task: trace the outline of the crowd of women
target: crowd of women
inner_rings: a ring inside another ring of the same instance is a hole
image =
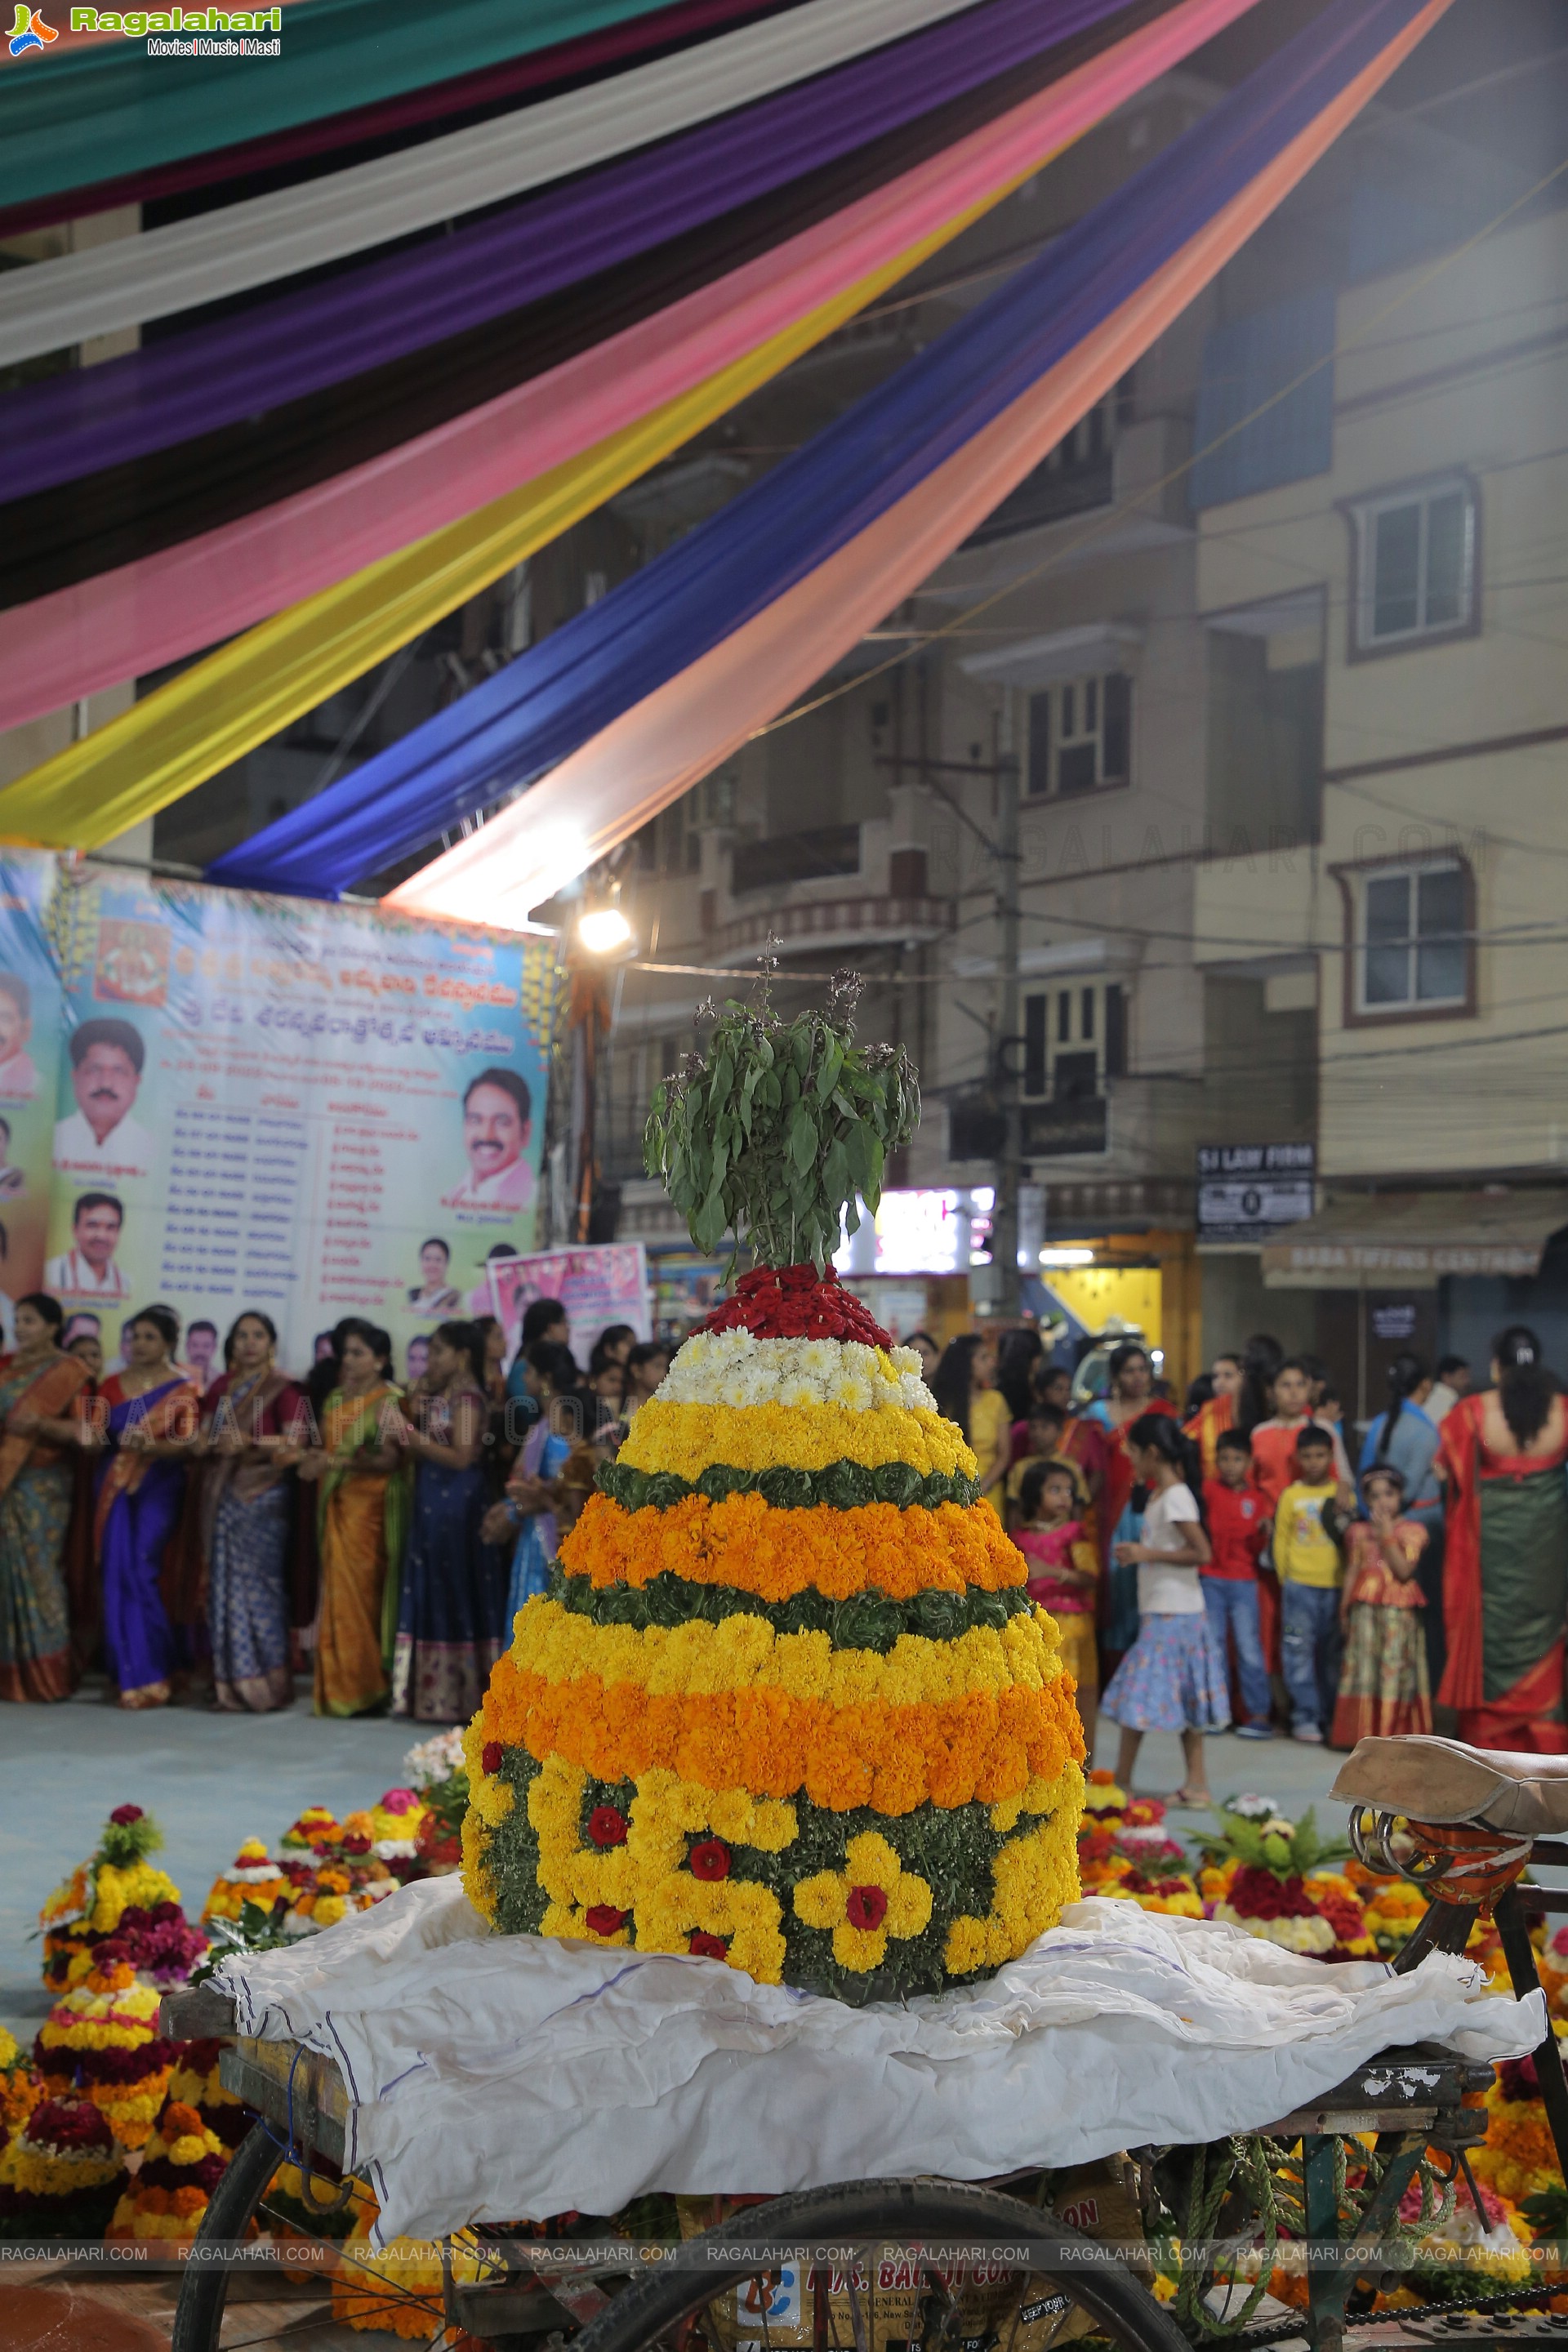
[[[1476,1746],[1568,1753],[1564,1637],[1568,1618],[1568,1407],[1534,1331],[1516,1324],[1497,1335],[1487,1389],[1470,1395],[1468,1364],[1450,1355],[1433,1370],[1407,1351],[1387,1366],[1388,1403],[1347,1453],[1343,1412],[1321,1360],[1289,1356],[1267,1334],[1220,1356],[1179,1404],[1143,1344],[1131,1338],[1110,1352],[1106,1394],[1075,1401],[1073,1380],[1026,1331],[960,1338],[944,1351],[931,1376],[942,1409],[961,1421],[981,1461],[980,1477],[1031,1560],[1031,1589],[1058,1616],[1090,1738],[1097,1705],[1122,1728],[1118,1777],[1125,1780],[1146,1729],[1179,1731],[1187,1755],[1186,1800],[1206,1801],[1202,1735],[1232,1725],[1245,1737],[1347,1747],[1365,1736],[1443,1727]]]
[[[579,1369],[560,1301],[533,1302],[514,1354],[494,1318],[441,1321],[422,1342],[419,1376],[398,1381],[387,1333],[353,1316],[319,1339],[317,1361],[297,1377],[279,1367],[276,1328],[256,1310],[237,1317],[210,1385],[180,1355],[180,1322],[167,1307],[148,1306],[123,1327],[121,1365],[105,1375],[95,1333],[70,1334],[52,1297],[37,1293],[16,1302],[14,1352],[0,1361],[0,1699],[61,1700],[95,1671],[128,1710],[205,1690],[218,1710],[263,1712],[294,1704],[297,1674],[311,1672],[316,1711],[344,1717],[385,1711],[437,1723],[471,1717],[523,1600],[544,1589],[559,1541],[668,1367],[668,1351],[611,1326]],[[1450,1357],[1433,1374],[1409,1352],[1388,1367],[1389,1405],[1366,1429],[1352,1468],[1326,1368],[1261,1334],[1215,1362],[1179,1406],[1139,1339],[1110,1351],[1105,1395],[1086,1400],[1028,1330],[913,1340],[941,1409],[960,1423],[978,1456],[980,1483],[1028,1558],[1030,1587],[1058,1619],[1091,1742],[1097,1706],[1121,1726],[1123,1777],[1150,1727],[1184,1735],[1189,1799],[1204,1798],[1203,1733],[1234,1724],[1243,1737],[1349,1745],[1364,1733],[1431,1728],[1434,1701],[1458,1736],[1482,1746],[1568,1753],[1563,1690],[1568,1598],[1568,1407],[1533,1331],[1513,1325],[1496,1339],[1489,1389],[1470,1396],[1467,1366]]]
[[[264,1313],[241,1313],[226,1338],[223,1373],[206,1386],[181,1355],[179,1318],[164,1306],[144,1307],[122,1328],[122,1364],[106,1377],[96,1333],[68,1336],[55,1299],[37,1293],[16,1302],[15,1351],[0,1362],[0,1699],[58,1701],[96,1671],[124,1709],[159,1708],[179,1694],[207,1691],[217,1710],[258,1713],[293,1705],[297,1673],[311,1671],[316,1712],[343,1717],[387,1711],[434,1723],[464,1720],[474,1712],[521,1600],[542,1587],[557,1539],[667,1367],[668,1352],[617,1325],[601,1334],[584,1372],[572,1355],[562,1302],[534,1301],[510,1365],[505,1334],[494,1318],[442,1321],[422,1344],[419,1377],[397,1381],[388,1333],[352,1316],[317,1341],[317,1361],[297,1377],[279,1366],[277,1328]]]

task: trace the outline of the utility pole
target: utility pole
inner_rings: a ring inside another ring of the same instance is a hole
[[[999,1037],[994,1077],[1005,1127],[994,1204],[992,1257],[997,1278],[997,1307],[1004,1318],[1016,1319],[1020,1312],[1018,1253],[1022,1144],[1022,1112],[1016,1055],[1020,1016],[1019,966],[1020,782],[1012,693],[1008,689],[1003,713],[997,759],[997,909],[1000,929],[999,955],[1000,1001]]]

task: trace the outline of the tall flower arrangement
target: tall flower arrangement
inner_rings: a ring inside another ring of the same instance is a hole
[[[915,1075],[901,1052],[855,1045],[847,989],[828,1007],[786,1024],[767,1007],[726,1006],[703,1053],[656,1093],[647,1152],[704,1249],[731,1232],[762,1262],[679,1354],[564,1543],[554,1590],[527,1603],[466,1741],[470,1801],[464,1827],[465,1885],[498,1927],[697,1956],[853,2001],[898,1996],[984,1976],[1023,1950],[1078,1893],[1075,1842],[1083,1791],[1081,1732],[1052,1622],[1028,1601],[1022,1559],[975,1488],[975,1461],[957,1427],[938,1414],[912,1351],[897,1349],[828,1262],[858,1196],[874,1207],[887,1155],[907,1139],[919,1113]]]
[[[44,1984],[50,1992],[81,1981],[92,1967],[96,1947],[107,1938],[135,1935],[156,1941],[153,1930],[184,1927],[179,1891],[170,1877],[149,1859],[163,1847],[163,1834],[155,1820],[136,1804],[117,1806],[105,1824],[97,1850],[57,1887],[39,1914],[44,1937]],[[178,1943],[178,1936],[165,1933],[162,1942],[166,1958]]]

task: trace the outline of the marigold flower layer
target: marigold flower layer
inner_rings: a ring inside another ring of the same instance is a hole
[[[977,1462],[956,1425],[934,1412],[895,1407],[868,1412],[826,1404],[733,1406],[665,1402],[656,1396],[637,1412],[617,1459],[648,1472],[668,1471],[693,1480],[712,1463],[755,1470],[778,1465],[816,1470],[843,1458],[872,1467],[891,1460],[907,1463],[923,1474],[930,1471],[976,1473]]]
[[[616,1781],[667,1769],[708,1788],[783,1798],[803,1792],[830,1811],[866,1805],[888,1814],[904,1813],[928,1799],[940,1806],[1005,1801],[1037,1778],[1052,1780],[1084,1753],[1071,1677],[1058,1670],[1037,1683],[994,1682],[947,1698],[875,1696],[837,1705],[826,1696],[795,1695],[777,1682],[700,1691],[657,1691],[632,1680],[606,1682],[595,1672],[553,1682],[509,1655],[498,1663],[478,1719],[482,1743],[523,1748],[539,1760],[556,1754],[600,1778]],[[829,1664],[881,1669],[889,1663],[864,1654],[838,1654]],[[900,1687],[883,1676],[884,1692]]]
[[[988,1504],[907,1508],[876,1503],[844,1511],[822,1506],[798,1510],[775,1509],[756,1494],[741,1494],[716,1504],[694,1495],[665,1510],[626,1511],[605,1495],[592,1495],[561,1549],[562,1565],[569,1575],[586,1575],[594,1584],[641,1585],[664,1573],[753,1592],[767,1601],[780,1601],[810,1588],[836,1600],[872,1588],[898,1601],[927,1590],[998,1590],[1025,1583],[1026,1563]]]

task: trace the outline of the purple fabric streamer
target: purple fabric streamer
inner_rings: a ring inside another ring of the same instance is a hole
[[[0,502],[44,490],[297,399],[535,301],[700,226],[940,106],[1126,7],[1128,0],[986,0],[988,5],[458,231],[94,367],[27,383],[0,400]]]

